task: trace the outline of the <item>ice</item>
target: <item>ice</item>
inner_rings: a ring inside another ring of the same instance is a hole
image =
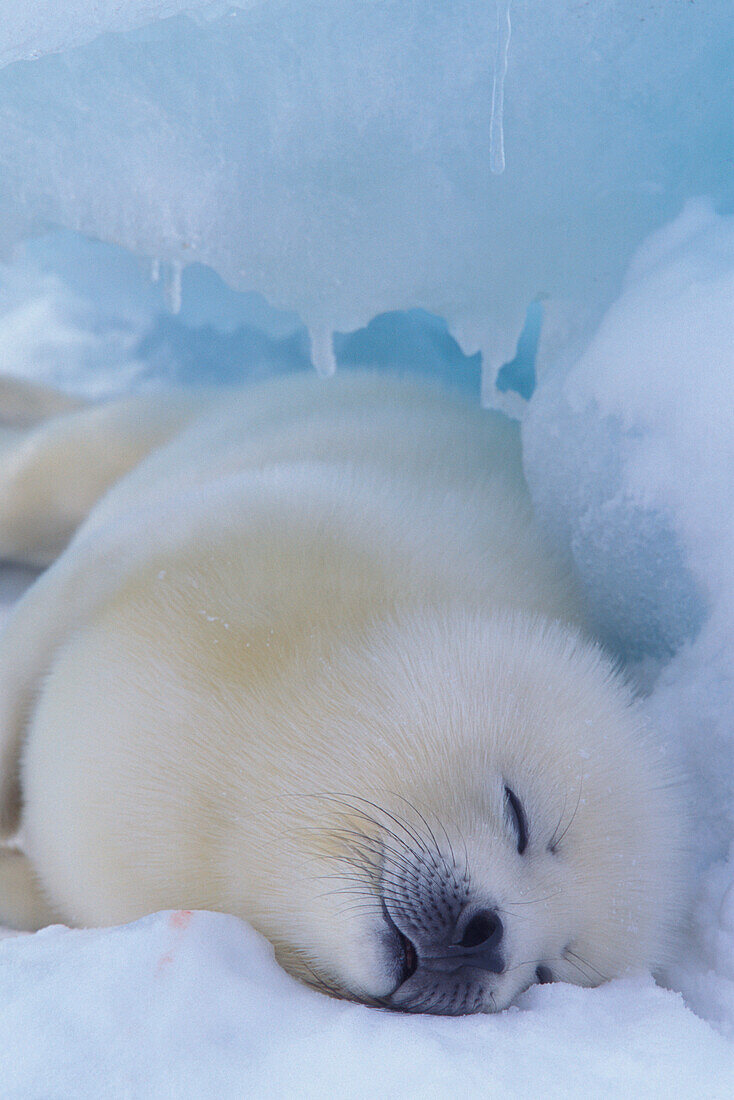
[[[311,353],[312,361],[319,375],[323,377],[328,377],[334,374],[336,370],[336,361],[332,331],[326,331],[320,332],[316,331],[311,333]]]
[[[732,22],[729,0],[708,0],[707,4],[515,0],[502,110],[499,103],[507,29],[506,0],[455,0],[450,4],[396,0],[274,0],[218,6],[149,0],[78,0],[62,5],[46,0],[4,1],[0,54],[16,61],[0,71],[0,248],[55,225],[123,245],[148,261],[206,264],[236,290],[259,293],[276,308],[297,312],[322,349],[326,333],[354,331],[384,312],[420,308],[445,319],[466,354],[483,353],[488,394],[498,369],[512,358],[529,303],[546,295],[547,339],[572,324],[585,335],[617,294],[622,274],[642,237],[677,214],[685,198],[702,193],[722,202],[732,195],[730,138]],[[503,119],[505,172],[495,172]]]
[[[503,126],[504,100],[504,87],[508,61],[508,54],[511,32],[510,0],[496,0],[497,10],[497,41],[492,92],[492,102],[490,124],[490,169],[495,174],[501,174],[505,169],[504,137]]]
[[[655,987],[648,977],[636,977],[593,991],[566,986],[535,987],[520,1007],[495,1017],[447,1018],[402,1016],[330,999],[291,980],[275,965],[269,945],[233,916],[179,912],[158,914],[120,929],[73,932],[54,927],[31,937],[0,942],[0,1077],[6,1097],[126,1097],[229,1098],[254,1097],[342,1098],[398,1097],[402,1100],[489,1096],[589,1097],[684,1096],[693,1100],[728,1097],[734,1090],[731,1046],[687,1009],[678,995]]]
[[[579,359],[560,371],[547,364],[523,427],[526,469],[536,507],[553,542],[576,570],[588,597],[597,631],[627,659],[634,659],[652,689],[645,706],[649,717],[678,751],[690,782],[692,850],[701,876],[692,937],[672,976],[694,1006],[734,1037],[734,924],[731,919],[734,888],[734,566],[734,218],[717,216],[709,203],[695,200],[669,225],[650,237],[635,255],[620,294]]]
[[[0,339],[4,372],[31,379],[41,379],[68,391],[97,399],[132,389],[181,383],[203,385],[230,383],[309,367],[308,337],[297,316],[271,309],[259,295],[234,293],[210,270],[197,265],[171,271],[169,264],[159,265],[157,273],[120,248],[86,240],[69,232],[57,232],[29,242],[17,250],[14,263],[0,265]]]
[[[310,368],[315,353],[300,319],[294,314],[273,309],[257,294],[239,293],[226,286],[212,270],[193,263],[181,271],[179,310],[172,312],[166,263],[143,264],[124,250],[63,231],[42,236],[17,248],[14,263],[0,265],[0,342],[4,372],[31,379],[39,379],[73,393],[97,399],[134,389],[180,384],[221,385]],[[480,392],[480,358],[464,356],[441,319],[420,310],[382,314],[357,332],[326,334],[327,375],[337,362],[342,368],[370,365],[395,371],[421,372],[478,396]]]
[[[73,47],[92,40],[102,33],[124,31],[187,11],[194,17],[206,19],[220,16],[235,7],[245,8],[261,1],[258,0],[202,0],[144,0],[66,0],[60,5],[57,0],[0,0],[0,23],[2,30],[0,53],[0,67],[18,60],[27,60]]]
[[[180,313],[182,305],[182,288],[183,264],[178,260],[173,260],[166,268],[164,279],[164,296],[167,308],[171,314],[176,315]]]

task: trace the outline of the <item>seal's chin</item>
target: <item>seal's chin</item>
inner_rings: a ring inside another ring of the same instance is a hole
[[[356,937],[347,936],[342,942],[340,958],[335,968],[332,961],[330,981],[341,991],[343,996],[369,1004],[385,1007],[393,1007],[392,999],[400,988],[412,977],[418,966],[418,956],[416,947],[410,939],[400,931],[384,909],[382,914],[376,914],[365,923]]]

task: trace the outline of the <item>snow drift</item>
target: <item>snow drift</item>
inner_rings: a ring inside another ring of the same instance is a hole
[[[684,1095],[694,1100],[729,1097],[734,1086],[731,1046],[685,1008],[679,995],[657,988],[649,978],[637,977],[593,992],[569,986],[537,987],[525,996],[522,1006],[493,1017],[440,1018],[402,1016],[328,999],[305,988],[279,970],[265,941],[232,916],[179,912],[152,916],[120,929],[75,932],[53,927],[31,937],[0,942],[0,1023],[4,1038],[0,1061],[3,1095],[8,1098],[129,1097],[222,1097],[370,1098],[381,1095],[417,1100],[429,1097],[525,1096],[566,1097],[576,1094],[609,1097]]]

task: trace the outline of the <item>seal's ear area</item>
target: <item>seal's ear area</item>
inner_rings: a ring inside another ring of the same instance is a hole
[[[105,491],[186,423],[194,409],[192,399],[143,395],[93,405],[52,391],[0,378],[0,559],[43,568],[59,557],[76,530]]]

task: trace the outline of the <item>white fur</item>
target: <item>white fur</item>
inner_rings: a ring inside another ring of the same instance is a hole
[[[2,641],[0,656],[0,740],[6,829],[19,821],[18,758],[21,753],[24,846],[48,902],[70,923],[117,923],[163,907],[215,908],[240,914],[271,939],[285,967],[357,997],[385,997],[395,983],[378,896],[392,860],[420,862],[431,842],[470,873],[474,898],[503,912],[508,969],[494,978],[485,1008],[502,1007],[530,982],[541,961],[559,978],[587,983],[663,959],[680,906],[681,817],[665,763],[604,656],[577,633],[578,608],[570,583],[545,553],[533,524],[513,425],[418,383],[356,375],[278,380],[256,390],[176,406],[180,430],[104,494],[70,545],[22,601]],[[156,436],[121,405],[108,411],[134,465]],[[503,803],[506,784],[522,795],[531,840],[521,856]],[[144,421],[155,425],[154,399]],[[547,843],[563,833],[557,853]]]

